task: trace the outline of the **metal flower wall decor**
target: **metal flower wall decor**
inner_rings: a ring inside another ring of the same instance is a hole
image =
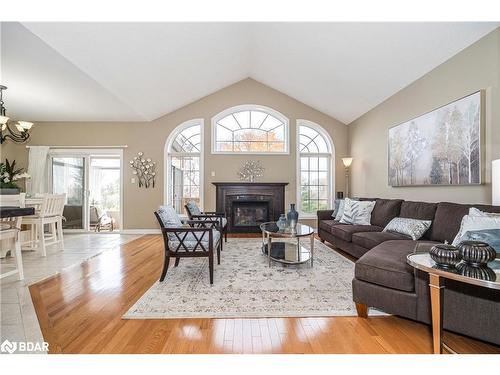
[[[156,164],[151,158],[145,158],[143,152],[138,152],[137,156],[134,156],[132,160],[130,160],[130,166],[133,170],[133,174],[137,176],[138,180],[139,187],[143,187],[148,188],[150,187],[155,188]]]
[[[255,182],[256,179],[262,177],[264,173],[264,168],[259,161],[250,160],[245,162],[241,169],[237,173],[241,181]]]

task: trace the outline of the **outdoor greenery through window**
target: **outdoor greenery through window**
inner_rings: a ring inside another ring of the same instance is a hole
[[[299,205],[301,213],[312,214],[316,214],[316,210],[329,209],[331,198],[331,154],[332,146],[326,136],[320,132],[319,126],[315,126],[303,124],[299,124],[299,153],[300,163],[299,170],[300,190]]]
[[[172,205],[179,214],[184,213],[184,206],[188,201],[192,200],[200,204],[200,168],[201,146],[201,127],[198,123],[187,127],[181,125],[174,136],[169,146],[168,151],[168,203]]]
[[[256,107],[252,109],[237,109],[234,111],[225,112],[218,118],[214,118],[214,136],[213,151],[223,153],[284,153],[288,152],[287,136],[288,128],[288,124],[286,119],[273,111]]]

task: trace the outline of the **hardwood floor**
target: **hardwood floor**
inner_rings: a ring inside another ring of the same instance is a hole
[[[304,318],[234,319],[124,320],[120,318],[129,308],[159,277],[163,259],[163,244],[160,235],[149,235],[126,244],[119,249],[108,251],[80,265],[31,286],[30,291],[44,338],[49,344],[49,353],[432,353],[432,343],[429,326],[396,317],[372,317],[365,319],[353,317]]]

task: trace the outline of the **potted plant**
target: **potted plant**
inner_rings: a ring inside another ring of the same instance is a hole
[[[19,194],[20,190],[21,190],[17,184],[18,180],[30,178],[29,174],[25,172],[23,168],[16,169],[16,162],[14,159],[11,164],[6,158],[5,162],[0,162],[0,193],[5,195],[10,194]]]

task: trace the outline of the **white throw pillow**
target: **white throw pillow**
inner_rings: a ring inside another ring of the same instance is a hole
[[[465,215],[462,219],[461,225],[460,229],[452,243],[453,247],[459,245],[466,233],[475,231],[496,229],[500,229],[500,215],[487,213],[474,209],[473,214]],[[484,215],[480,216],[476,216],[477,211]]]
[[[339,204],[338,209],[335,216],[334,220],[339,221],[340,221],[344,212],[345,204],[345,200],[343,199],[339,201]]]
[[[359,201],[346,198],[344,206],[344,211],[341,219],[340,220],[341,223],[349,224],[364,225],[370,225],[371,218],[371,214],[375,205],[376,201]]]
[[[414,240],[420,239],[429,228],[432,222],[429,220],[423,220],[407,218],[396,217],[391,220],[384,229],[383,232],[392,232],[409,236]]]
[[[487,216],[491,217],[500,216],[500,214],[498,213],[491,213],[483,211],[480,210],[474,207],[473,207],[469,209],[469,215],[474,216]]]

